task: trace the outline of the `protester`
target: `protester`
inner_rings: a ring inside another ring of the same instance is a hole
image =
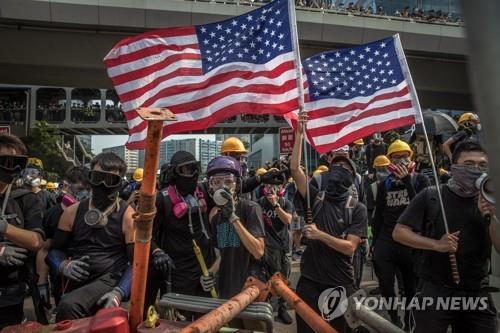
[[[29,165],[22,173],[23,188],[36,194],[40,198],[42,205],[42,210],[44,211],[49,209],[56,204],[55,198],[47,191],[41,188],[42,177],[42,173],[39,168],[34,166]],[[21,191],[18,191],[19,194]]]
[[[207,194],[203,192],[198,185],[198,181],[201,170],[200,164],[191,153],[184,151],[177,151],[172,157],[169,163],[160,174],[160,182],[165,186],[158,192],[156,204],[157,212],[154,222],[153,238],[159,250],[153,249],[153,261],[164,282],[168,279],[167,272],[171,268],[171,292],[180,293],[189,295],[210,297],[209,290],[204,290],[200,282],[202,272],[193,248],[193,240],[200,249],[206,265],[210,267],[215,260],[215,254],[212,245],[206,200]],[[153,304],[159,288],[166,290],[152,275],[148,284],[149,304]],[[168,267],[162,268],[159,262],[164,262]],[[160,261],[158,256],[164,257]],[[167,253],[169,257],[165,257]]]
[[[364,141],[363,139],[359,139],[355,141],[354,140],[352,147],[351,146],[350,158],[355,162],[358,172],[363,176],[367,169],[365,152]]]
[[[90,189],[88,181],[88,170],[82,167],[70,167],[66,172],[63,179],[59,203],[52,207],[44,213],[42,223],[44,232],[46,236],[46,240],[43,247],[37,254],[37,264],[38,286],[42,300],[46,308],[50,308],[50,296],[51,294],[49,286],[49,268],[45,263],[45,259],[51,246],[51,242],[56,232],[59,221],[65,209],[76,203],[88,198]],[[61,290],[60,280],[56,279],[52,279],[53,286],[52,290],[56,304],[56,306],[59,302]]]
[[[387,156],[392,163],[387,168],[392,172],[383,180],[378,183],[375,211],[372,228],[374,253],[373,255],[375,271],[379,280],[380,291],[382,296],[387,298],[396,296],[394,285],[396,272],[400,271],[402,275],[403,285],[398,288],[403,290],[408,302],[415,295],[416,282],[413,264],[413,258],[411,249],[394,241],[392,237],[392,233],[397,220],[416,194],[429,185],[429,180],[423,175],[414,172],[414,164],[411,160],[412,150],[406,142],[400,140],[396,140],[389,146]],[[399,326],[403,326],[396,310],[389,310],[389,315],[393,323]],[[409,313],[406,311],[404,324],[406,329],[409,329]]]
[[[122,300],[126,299],[130,293],[131,273],[129,262],[132,262],[135,231],[132,215],[135,211],[118,197],[122,179],[127,167],[124,161],[113,153],[101,153],[92,160],[89,181],[92,190],[90,198],[74,204],[64,210],[55,233],[47,260],[52,270],[63,282],[63,294],[56,310],[56,321],[81,318],[93,315],[101,307],[119,306]]]
[[[288,227],[292,221],[292,214],[293,206],[291,202],[285,198],[285,179],[282,185],[277,185],[265,184],[263,190],[263,196],[258,201],[263,213],[263,217],[266,236],[264,262],[269,279],[274,273],[279,272],[285,278],[289,278],[291,266],[290,257],[290,243]],[[278,318],[285,324],[291,324],[293,320],[287,311],[284,298],[278,298]]]
[[[291,172],[298,190],[302,197],[306,200],[306,186],[309,186],[310,202],[313,212],[313,224],[304,226],[304,235],[308,241],[301,263],[301,274],[296,291],[298,295],[319,314],[318,299],[321,293],[329,288],[342,287],[346,294],[349,295],[354,292],[354,270],[352,262],[352,257],[367,232],[367,219],[365,206],[352,198],[349,194],[349,189],[354,182],[355,172],[352,168],[351,161],[344,157],[337,157],[337,161],[330,168],[327,186],[321,191],[311,183],[306,185],[306,174],[300,169],[300,158],[302,154],[303,124],[299,123],[297,127],[294,146],[291,161]],[[329,322],[333,327],[341,332],[350,332],[343,316]],[[304,321],[301,317],[297,315],[297,333],[314,332]]]
[[[264,256],[265,242],[265,233],[262,218],[262,210],[257,203],[243,199],[238,196],[241,184],[241,174],[239,162],[230,156],[219,156],[210,161],[207,168],[207,173],[210,194],[217,204],[210,212],[209,217],[215,243],[220,253],[218,259],[208,270],[216,276],[220,298],[231,298],[241,291],[246,280],[250,275],[258,276],[262,274],[258,261]],[[206,288],[213,286],[215,281],[208,284],[206,280],[204,283]]]
[[[375,158],[380,155],[385,155],[387,152],[387,144],[383,142],[383,136],[379,133],[375,133],[367,146],[365,150],[366,160],[367,165],[368,169],[368,175],[370,180],[373,180],[375,171],[373,167],[373,163]]]
[[[461,115],[458,121],[459,129],[454,135],[444,142],[443,147],[443,151],[450,161],[452,160],[452,154],[457,144],[461,142],[471,140],[479,143],[479,133],[481,130],[481,125],[479,117],[475,113],[468,112]]]
[[[421,311],[414,312],[416,326],[414,332],[420,333],[437,332],[447,332],[450,324],[454,332],[497,332],[498,325],[496,311],[491,296],[487,290],[490,263],[491,245],[500,254],[500,223],[496,215],[495,206],[487,202],[478,192],[475,186],[475,180],[488,170],[488,158],[483,148],[476,142],[463,142],[458,144],[452,156],[451,178],[447,185],[440,185],[444,207],[450,233],[446,233],[439,205],[436,186],[429,188],[417,195],[400,217],[393,233],[394,240],[421,251],[418,263],[418,273],[421,283],[418,299],[432,300],[433,304]],[[435,310],[438,298],[458,298],[467,302],[481,302],[482,308],[464,308],[461,301],[459,308]],[[452,278],[449,253],[455,253],[460,281],[457,286]]]
[[[33,262],[29,261],[34,255],[33,251],[37,251],[42,247],[44,235],[42,227],[41,219],[26,219],[18,202],[12,196],[11,190],[16,179],[27,165],[27,149],[20,139],[13,135],[0,133],[0,197],[3,203],[0,221],[0,329],[7,326],[21,323],[24,318],[23,308],[25,293],[28,270],[34,271]]]

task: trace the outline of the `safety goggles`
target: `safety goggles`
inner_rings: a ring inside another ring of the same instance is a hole
[[[175,169],[176,174],[182,177],[186,177],[190,178],[195,177],[199,175],[201,169],[201,165],[200,162],[196,161],[191,161],[183,163],[182,163],[176,166]]]
[[[227,174],[223,175],[215,175],[210,177],[209,180],[209,185],[212,189],[216,190],[221,188],[226,187],[230,188],[235,186],[236,182],[236,177],[232,174]]]
[[[345,169],[350,172],[352,172],[352,170],[350,166],[348,164],[339,162],[336,162],[331,164],[331,168],[335,167],[336,166],[341,167]]]
[[[0,155],[0,168],[4,169],[4,170],[21,172],[24,168],[25,169],[27,164],[28,158],[27,156],[19,155]]]
[[[89,183],[94,186],[98,186],[102,184],[107,187],[115,187],[121,184],[122,178],[122,177],[114,173],[104,171],[92,170],[88,172],[88,175]]]

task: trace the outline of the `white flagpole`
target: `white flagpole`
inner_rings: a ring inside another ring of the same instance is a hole
[[[441,191],[440,184],[440,180],[437,173],[436,167],[429,140],[428,135],[419,101],[411,75],[400,39],[399,33],[392,37],[394,38],[396,51],[400,63],[403,70],[403,74],[408,83],[410,93],[415,104],[414,106],[418,112],[417,116],[421,119],[417,119],[421,122],[424,134],[426,145],[429,153],[433,174],[434,177],[443,220],[446,234],[450,233]],[[455,254],[449,252],[453,279],[457,285],[460,281],[460,277],[459,277]]]
[[[292,36],[291,35],[292,46],[294,54],[294,61],[296,70],[298,91],[299,93],[299,117],[305,112],[304,89],[304,83],[302,71],[300,54],[298,34],[296,14],[295,5],[294,0],[286,0],[288,3],[290,27]],[[308,180],[309,170],[309,165],[306,138],[305,140],[307,124],[303,122],[303,151],[305,162],[304,162],[306,173],[306,200],[307,204],[308,214],[310,214],[310,197]],[[297,126],[300,126],[302,123],[298,122]],[[309,223],[312,221],[308,221]]]

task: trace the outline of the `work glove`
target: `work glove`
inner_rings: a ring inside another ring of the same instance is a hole
[[[284,183],[285,175],[283,171],[279,170],[270,170],[262,175],[260,179],[261,179],[261,183],[266,184],[278,185]]]
[[[11,245],[5,244],[0,244],[0,266],[20,266],[24,265],[24,262],[27,258],[28,250]]]
[[[50,288],[48,283],[43,283],[45,284],[41,284],[37,285],[42,304],[45,307],[43,308],[49,309],[53,306],[51,306],[50,297]]]
[[[87,279],[90,274],[88,270],[90,265],[86,262],[91,258],[88,256],[84,256],[77,260],[65,260],[60,264],[59,269],[62,274],[66,277],[77,282],[81,282]]]
[[[221,192],[221,196],[227,200],[227,202],[221,209],[221,213],[222,217],[226,219],[230,222],[232,223],[239,219],[237,215],[235,213],[235,206],[233,196],[230,191],[226,190],[222,191]]]
[[[216,279],[215,275],[211,272],[210,271],[209,276],[203,276],[205,275],[200,276],[200,283],[202,287],[202,288],[205,292],[209,292],[215,285],[216,283]]]
[[[120,306],[122,300],[124,296],[124,292],[118,287],[116,287],[110,291],[106,293],[98,300],[97,305],[101,306],[103,308],[109,308],[116,307]]]
[[[158,248],[153,254],[153,265],[157,271],[164,273],[168,272],[168,268],[175,269],[175,264],[171,257],[162,250]]]

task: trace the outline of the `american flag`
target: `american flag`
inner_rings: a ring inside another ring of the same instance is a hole
[[[296,68],[294,57],[288,0],[276,0],[243,15],[219,22],[201,25],[157,30],[122,40],[104,58],[108,73],[120,98],[127,121],[130,135],[127,147],[131,149],[140,149],[144,147],[147,130],[147,122],[142,120],[134,110],[139,107],[166,107],[176,114],[178,121],[164,124],[163,136],[208,128],[218,122],[238,114],[283,114],[298,109],[298,96]]]
[[[307,132],[308,140],[319,153],[325,153],[377,132],[385,131],[415,123],[419,110],[419,105],[399,37],[396,35],[392,37],[351,48],[339,49],[318,54],[303,61],[309,87],[309,100],[304,107],[308,113]]]

